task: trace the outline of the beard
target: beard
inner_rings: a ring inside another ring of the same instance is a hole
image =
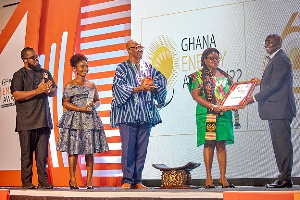
[[[39,71],[41,69],[41,65],[40,64],[34,65],[32,65],[32,64],[28,62],[28,67],[31,69],[35,71]]]

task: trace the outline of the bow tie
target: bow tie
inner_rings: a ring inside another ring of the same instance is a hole
[[[268,62],[271,58],[268,54],[266,57],[268,60]]]

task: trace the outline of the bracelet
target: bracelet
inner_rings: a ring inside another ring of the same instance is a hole
[[[214,111],[214,107],[218,107],[216,105],[212,104],[212,106],[211,110]]]

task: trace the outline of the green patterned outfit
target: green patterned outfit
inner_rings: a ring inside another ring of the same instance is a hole
[[[218,115],[216,121],[216,141],[220,141],[225,140],[227,144],[233,144],[234,142],[233,128],[232,115],[232,111],[223,112],[223,115]],[[197,146],[200,146],[205,143],[206,126],[207,112],[207,108],[197,104],[196,111],[197,136]],[[214,76],[212,76],[215,86],[215,95],[217,103],[219,105],[228,92],[230,88],[230,83],[229,78],[223,77],[218,78]],[[197,88],[200,89],[202,98],[205,98],[204,89],[202,78],[202,71],[197,71],[189,76],[189,91],[192,92],[192,90]]]

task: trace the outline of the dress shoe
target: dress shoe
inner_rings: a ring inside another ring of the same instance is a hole
[[[225,186],[221,184],[222,188],[234,188],[236,187],[232,184],[225,185]]]
[[[281,181],[277,180],[273,183],[269,184],[266,185],[267,188],[291,188],[293,183],[292,183],[291,179],[290,181]]]
[[[205,189],[215,189],[215,186],[213,185],[207,185],[206,184]]]
[[[133,184],[131,188],[134,189],[148,189],[148,187],[147,187],[141,183],[138,183],[134,185]]]
[[[43,183],[39,183],[38,185],[38,188],[45,189],[53,189],[53,185],[52,185],[47,182]]]
[[[227,180],[226,183],[228,185],[223,185],[220,180],[219,178],[219,182],[223,189],[224,188],[234,188],[236,187],[232,184],[228,184]]]
[[[87,186],[87,189],[94,189],[94,187],[92,186]]]
[[[76,185],[72,186],[71,183],[71,181],[69,181],[69,182],[70,189],[78,189],[80,188]]]
[[[29,182],[30,183],[23,183],[22,186],[23,189],[35,189],[36,188],[34,184],[33,186],[33,184]]]
[[[92,185],[88,186],[86,181],[87,189],[94,189],[93,185],[91,184],[92,182],[89,183]]]
[[[130,189],[131,188],[131,184],[129,183],[124,183],[121,187],[121,189]]]

